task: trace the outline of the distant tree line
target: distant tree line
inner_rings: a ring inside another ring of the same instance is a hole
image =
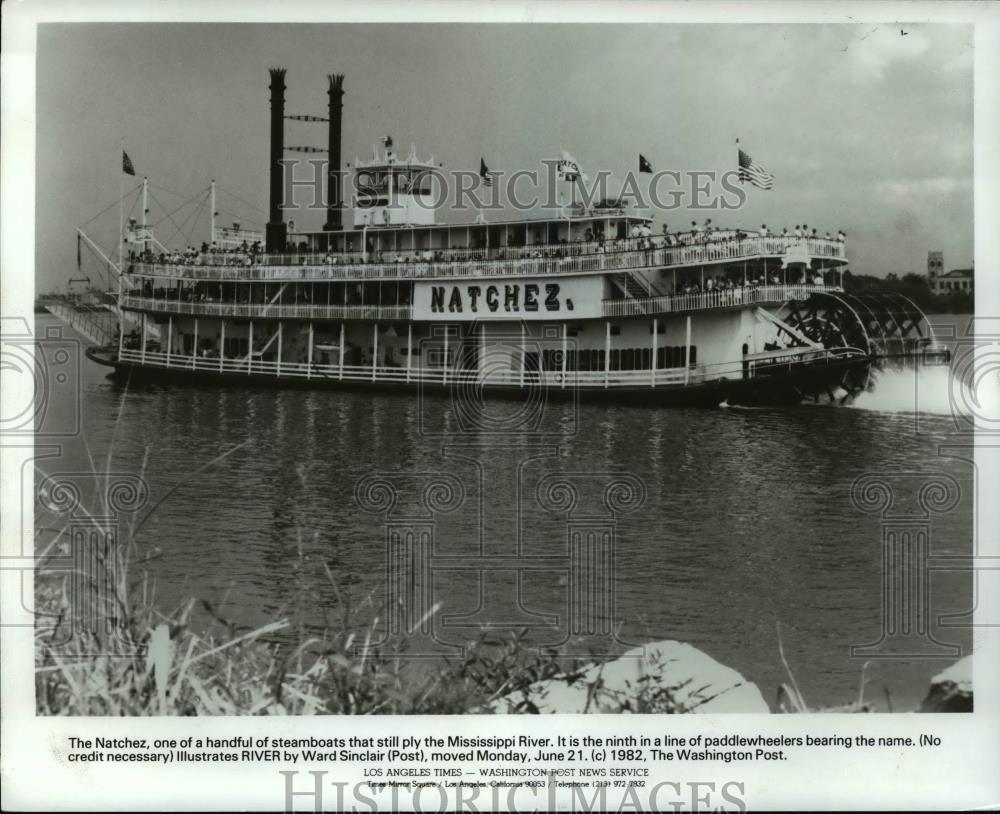
[[[884,278],[854,273],[848,270],[844,272],[843,283],[846,293],[859,294],[870,292],[888,292],[901,294],[909,298],[926,313],[974,313],[974,292],[960,291],[951,291],[946,294],[935,294],[931,292],[927,278],[921,274],[909,273],[900,277],[892,272]]]

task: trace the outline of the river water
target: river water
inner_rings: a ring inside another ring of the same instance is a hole
[[[692,643],[759,684],[769,701],[787,676],[779,655],[779,640],[804,698],[812,706],[844,704],[858,698],[863,664],[869,660],[865,698],[880,708],[912,709],[924,695],[929,678],[953,660],[932,644],[930,658],[900,658],[898,648],[852,655],[851,648],[881,639],[884,515],[855,506],[851,485],[862,475],[889,483],[897,497],[891,512],[923,522],[915,494],[929,477],[958,487],[955,505],[929,516],[931,558],[972,550],[974,484],[971,464],[938,450],[968,427],[953,417],[948,370],[886,375],[875,392],[846,407],[676,409],[565,402],[540,405],[536,420],[510,430],[520,406],[510,402],[487,406],[489,421],[472,427],[453,398],[443,396],[147,385],[124,387],[84,357],[79,370],[80,435],[58,439],[58,454],[39,462],[41,472],[92,475],[96,468],[143,475],[151,494],[142,515],[162,499],[138,534],[138,551],[156,603],[166,613],[192,597],[210,601],[220,615],[250,627],[287,614],[304,633],[321,625],[350,599],[357,609],[353,624],[385,619],[386,585],[398,573],[387,565],[387,531],[414,529],[433,535],[433,547],[411,589],[441,607],[427,625],[439,642],[460,647],[486,626],[502,632],[526,627],[529,640],[595,652],[616,652],[635,643],[671,638]],[[930,636],[968,652],[971,636],[959,617],[973,608],[972,581],[968,573],[937,571],[930,578]],[[593,560],[572,560],[569,533],[597,529],[605,543]],[[47,406],[52,426],[71,425],[77,399],[64,393]],[[578,638],[570,627],[589,612],[598,633]],[[39,316],[39,333],[55,321]],[[376,505],[391,492],[393,505]]]

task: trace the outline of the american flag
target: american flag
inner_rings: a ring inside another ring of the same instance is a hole
[[[481,158],[480,176],[485,187],[492,187],[493,183],[493,179],[490,177],[488,169],[484,159]]]
[[[122,157],[122,172],[129,175],[135,176],[135,171],[133,163],[127,153],[123,150]]]
[[[761,189],[772,189],[774,177],[761,166],[754,161],[749,154],[740,149],[738,150],[739,174],[739,179],[741,183],[748,180],[755,186]]]

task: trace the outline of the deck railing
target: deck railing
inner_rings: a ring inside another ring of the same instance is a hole
[[[122,295],[121,307],[130,310],[213,317],[277,319],[282,318],[324,320],[358,320],[407,321],[413,319],[413,307],[409,305],[344,305],[306,304],[286,305],[263,303],[229,303],[202,301],[187,301],[130,295]],[[602,314],[605,319],[740,307],[747,304],[777,302],[795,299],[804,299],[814,292],[840,292],[840,287],[815,285],[767,285],[734,288],[690,294],[608,300],[602,301]]]
[[[726,288],[698,293],[644,298],[630,298],[603,301],[603,313],[605,317],[626,317],[736,307],[755,303],[778,302],[794,299],[804,299],[814,292],[842,291],[839,287],[810,284],[796,285],[772,285]]]
[[[127,348],[120,351],[120,360],[157,368],[203,371],[213,373],[323,381],[370,382],[389,384],[423,383],[449,385],[503,386],[598,389],[605,388],[674,386],[707,382],[723,378],[750,378],[774,374],[806,364],[831,364],[848,358],[864,356],[863,352],[853,348],[814,349],[798,348],[778,352],[770,358],[710,365],[694,364],[689,367],[639,370],[566,371],[558,370],[498,370],[491,367],[487,372],[446,367],[419,367],[327,364],[267,361],[253,357],[228,358],[189,355]]]
[[[128,267],[133,274],[146,277],[223,281],[290,281],[363,280],[560,275],[587,274],[629,269],[683,267],[762,257],[780,257],[792,250],[798,255],[846,261],[845,244],[836,240],[757,236],[677,246],[665,245],[662,237],[607,241],[599,252],[597,243],[571,244],[556,248],[566,256],[541,256],[542,247],[510,247],[500,250],[449,251],[441,261],[416,258],[397,262],[362,262],[355,256],[348,258],[351,262],[333,262],[324,254],[259,255],[254,261],[237,255],[207,254],[192,263],[133,263]]]
[[[368,319],[391,321],[412,319],[412,305],[347,305],[303,304],[288,305],[264,303],[232,303],[176,300],[128,295],[122,295],[121,308],[135,310],[188,315],[245,318],[292,318],[326,320],[355,319],[361,320]]]
[[[117,318],[115,314],[107,308],[84,304],[76,304],[56,298],[40,298],[39,303],[44,306],[49,313],[81,334],[95,344],[107,346],[115,337]]]

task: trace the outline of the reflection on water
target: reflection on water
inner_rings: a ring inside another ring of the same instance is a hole
[[[850,499],[851,484],[863,473],[940,472],[955,478],[963,490],[957,508],[933,519],[932,554],[969,552],[972,532],[972,469],[966,462],[936,454],[956,427],[947,417],[924,416],[917,434],[911,416],[875,410],[813,407],[773,410],[678,409],[563,403],[546,405],[542,423],[530,432],[498,433],[464,428],[448,398],[347,392],[144,386],[125,390],[88,361],[83,368],[84,439],[68,443],[61,458],[43,463],[47,471],[90,470],[88,452],[101,461],[113,443],[114,469],[138,472],[145,455],[152,502],[177,487],[142,528],[142,550],[160,552],[149,565],[161,608],[169,611],[190,596],[211,600],[222,615],[252,626],[284,613],[318,626],[339,601],[323,566],[355,600],[371,593],[375,614],[386,593],[386,530],[433,521],[433,598],[443,604],[439,636],[460,645],[485,624],[526,626],[537,642],[554,643],[566,636],[569,603],[578,598],[567,528],[601,526],[613,536],[613,578],[591,562],[592,587],[613,586],[612,610],[591,609],[602,623],[614,624],[618,644],[673,638],[689,641],[759,683],[766,697],[786,678],[777,655],[777,626],[796,679],[810,704],[841,704],[857,698],[862,664],[848,649],[880,638],[881,517],[856,510]],[[884,705],[887,685],[895,708],[913,707],[943,661],[873,663],[867,697]],[[941,573],[932,578],[932,615],[964,613],[972,607],[971,582],[965,574]],[[355,486],[371,473],[388,473],[399,491],[389,516],[358,507]],[[606,484],[626,473],[637,476],[645,490],[643,505],[610,510]],[[459,482],[463,491],[458,509],[428,514],[427,482]],[[544,490],[560,472],[573,486],[576,503],[568,514],[558,491]],[[936,630],[939,640],[969,645],[967,630]],[[510,560],[535,557],[540,567],[518,573]],[[242,443],[242,449],[202,472],[198,467]],[[476,557],[493,558],[479,571],[468,566]],[[498,417],[518,404],[490,405]]]

